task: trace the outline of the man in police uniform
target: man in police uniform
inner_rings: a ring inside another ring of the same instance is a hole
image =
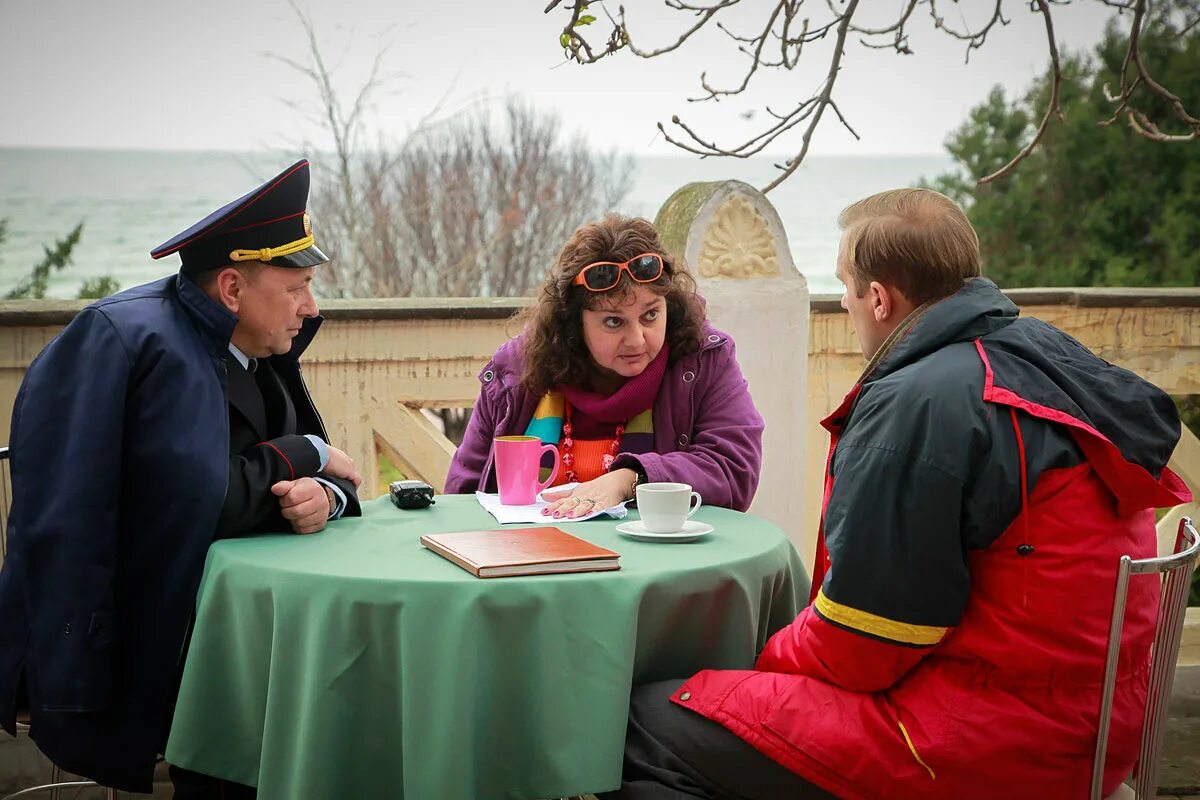
[[[153,258],[179,253],[180,273],[88,305],[37,357],[25,376],[13,410],[10,444],[14,499],[9,522],[9,554],[0,573],[0,724],[13,733],[17,708],[29,708],[32,736],[46,755],[62,768],[119,789],[149,793],[157,755],[163,751],[195,597],[211,540],[263,530],[315,534],[331,519],[360,513],[355,491],[362,479],[349,456],[331,444],[301,377],[298,360],[322,322],[310,286],[315,268],[328,260],[314,242],[306,211],[309,163],[302,161],[153,250]],[[208,778],[172,769],[180,797],[236,796]]]

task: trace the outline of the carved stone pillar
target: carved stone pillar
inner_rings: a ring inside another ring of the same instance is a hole
[[[758,409],[766,421],[762,479],[751,511],[782,527],[810,566],[817,519],[806,519],[804,478],[809,322],[809,295],[806,281],[794,264],[779,215],[763,193],[739,181],[688,184],[673,194],[663,206],[655,220],[669,252],[682,256],[697,278],[713,324],[730,334],[737,344],[738,359]]]

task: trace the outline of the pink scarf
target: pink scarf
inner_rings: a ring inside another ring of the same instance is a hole
[[[606,423],[623,423],[651,407],[656,399],[667,365],[669,348],[665,341],[659,352],[641,374],[629,379],[614,394],[607,396],[572,386],[562,386],[561,390],[571,405],[593,419]]]

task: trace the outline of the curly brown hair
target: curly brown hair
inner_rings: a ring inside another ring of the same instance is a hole
[[[561,250],[533,306],[517,314],[524,330],[523,351],[525,366],[521,384],[536,395],[562,385],[585,386],[592,362],[584,340],[582,314],[584,309],[595,309],[605,302],[622,302],[638,285],[645,286],[666,299],[667,308],[666,339],[671,363],[699,348],[705,316],[704,306],[697,294],[696,282],[682,261],[664,250],[658,231],[646,219],[610,213],[598,222],[586,224],[575,231]],[[657,253],[663,257],[664,274],[654,283],[635,284],[628,273],[623,272],[617,285],[606,292],[594,292],[572,283],[584,266],[601,261],[624,262],[646,253]]]

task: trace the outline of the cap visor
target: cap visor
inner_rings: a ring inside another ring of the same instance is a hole
[[[329,257],[314,245],[301,251],[284,256],[278,256],[265,263],[271,266],[290,268],[303,268],[314,267],[329,261]]]

